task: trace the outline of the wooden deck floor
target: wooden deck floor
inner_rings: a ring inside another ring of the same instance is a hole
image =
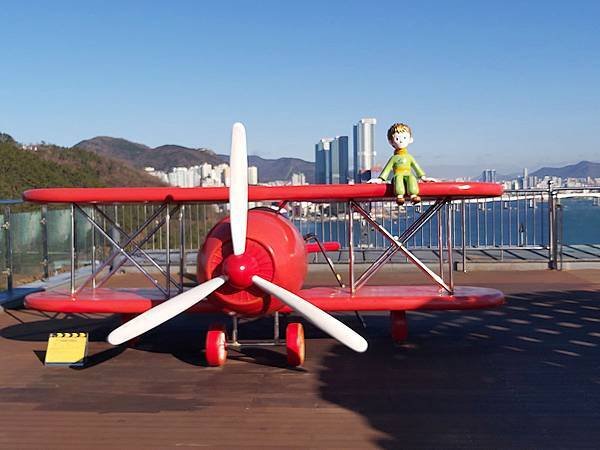
[[[8,310],[0,314],[0,449],[34,448],[293,448],[597,448],[600,433],[600,271],[533,272],[457,274],[458,282],[501,288],[508,294],[508,304],[500,310],[460,313],[411,313],[409,343],[397,348],[389,341],[386,315],[366,315],[369,351],[359,356],[309,327],[308,358],[304,369],[288,370],[282,348],[249,349],[241,353],[231,353],[225,368],[205,368],[201,353],[203,334],[211,318],[192,316],[180,317],[148,334],[136,348],[112,348],[102,340],[117,322],[115,317],[52,316],[27,310]],[[45,368],[42,363],[49,332],[87,329],[92,335],[87,368]],[[271,321],[258,321],[243,326],[242,334],[254,338],[269,336]],[[421,280],[417,274],[408,274],[401,279],[407,283]],[[355,317],[346,315],[345,322],[358,329]],[[394,277],[386,276],[378,282],[391,283]],[[125,276],[116,282],[130,283]]]

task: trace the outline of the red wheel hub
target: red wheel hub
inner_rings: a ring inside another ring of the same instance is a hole
[[[257,274],[259,270],[259,265],[255,257],[246,254],[238,255],[231,255],[227,256],[223,263],[223,272],[228,278],[230,284],[239,289],[244,289],[250,287],[252,284],[252,276]]]

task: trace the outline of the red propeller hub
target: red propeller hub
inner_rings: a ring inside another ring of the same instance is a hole
[[[252,284],[252,276],[257,274],[259,270],[259,264],[255,258],[246,254],[238,255],[232,255],[227,256],[223,263],[223,272],[228,278],[228,282],[235,287],[239,289],[244,289],[250,287]]]

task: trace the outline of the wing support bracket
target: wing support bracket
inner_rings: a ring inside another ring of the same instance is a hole
[[[454,284],[452,274],[452,228],[450,221],[450,214],[446,214],[446,242],[448,250],[449,275],[446,281],[443,276],[443,272],[439,275],[432,270],[406,247],[406,242],[416,234],[434,215],[442,210],[444,206],[450,206],[451,198],[444,197],[437,200],[414,222],[399,237],[395,237],[364,209],[360,204],[353,200],[349,201],[349,214],[350,220],[349,229],[353,230],[353,213],[357,213],[363,218],[376,230],[390,242],[389,246],[367,269],[356,281],[354,275],[354,268],[353,241],[350,242],[349,268],[352,294],[363,287],[372,276],[399,251],[404,254],[408,261],[415,265],[422,271],[435,283],[451,296],[454,291]],[[443,257],[441,251],[439,255],[441,262]],[[440,243],[442,238],[440,235]]]
[[[96,232],[113,246],[113,252],[97,267],[94,258],[92,272],[81,285],[75,288],[74,283],[74,264],[71,265],[72,276],[71,289],[72,294],[77,294],[90,285],[95,289],[103,286],[125,263],[130,262],[141,273],[164,295],[165,299],[170,297],[171,286],[174,286],[177,291],[182,292],[182,279],[177,282],[170,272],[170,254],[167,250],[166,261],[166,267],[162,267],[160,263],[142,247],[149,241],[166,225],[169,226],[170,218],[180,210],[181,205],[177,204],[172,207],[168,202],[164,202],[136,229],[128,233],[112,218],[101,208],[95,204],[91,205],[90,213],[76,203],[72,204],[74,209],[92,226],[94,235],[94,248]],[[138,261],[140,257],[165,278],[165,287]],[[99,279],[100,275],[108,268],[107,273]],[[76,244],[72,242],[73,252]],[[166,232],[167,241],[170,233]],[[171,244],[167,242],[167,249]],[[75,228],[74,223],[71,228]]]

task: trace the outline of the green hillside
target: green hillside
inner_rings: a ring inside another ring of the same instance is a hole
[[[0,141],[0,199],[19,199],[23,191],[31,188],[52,187],[99,187],[122,186],[158,186],[163,185],[158,179],[119,161],[97,155],[81,149],[73,148],[63,148],[55,146],[39,146],[37,151],[23,149],[6,134]]]

